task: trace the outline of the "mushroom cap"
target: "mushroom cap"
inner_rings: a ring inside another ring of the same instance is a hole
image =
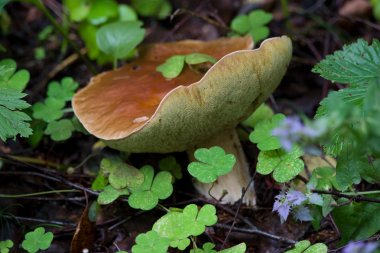
[[[141,56],[136,60],[116,70],[102,73],[92,78],[89,85],[77,93],[73,99],[73,108],[75,113],[88,132],[105,141],[110,147],[127,152],[149,152],[162,153],[183,151],[217,134],[223,130],[234,127],[241,121],[247,117],[263,102],[267,99],[280,82],[285,73],[291,58],[292,50],[291,40],[285,36],[265,40],[258,49],[250,50],[252,43],[250,37],[238,38],[224,38],[209,42],[204,42],[188,40],[176,42],[155,44],[146,46],[140,49]],[[195,53],[209,54],[219,60],[204,74],[198,73],[186,67],[182,73],[176,78],[168,80],[154,69],[172,55]]]

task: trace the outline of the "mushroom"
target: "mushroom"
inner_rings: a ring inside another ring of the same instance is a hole
[[[87,131],[101,139],[109,146],[115,149],[128,152],[140,153],[144,152],[163,153],[186,151],[192,156],[194,150],[199,147],[221,146],[227,153],[235,154],[237,161],[231,173],[219,178],[213,185],[196,182],[196,187],[201,194],[219,199],[224,203],[234,203],[242,197],[242,188],[247,189],[242,202],[254,206],[256,199],[253,183],[249,185],[250,179],[249,167],[235,130],[236,125],[247,117],[262,103],[267,99],[280,82],[291,59],[292,47],[290,39],[285,36],[265,40],[258,49],[252,50],[253,43],[250,37],[223,38],[209,42],[187,40],[176,42],[145,45],[139,49],[140,57],[118,69],[100,74],[91,79],[89,85],[78,92],[73,99],[73,110]],[[174,54],[204,53],[215,57],[218,61],[203,74],[186,67],[179,77],[168,80],[154,69]]]

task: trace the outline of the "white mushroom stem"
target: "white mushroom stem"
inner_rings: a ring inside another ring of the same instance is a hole
[[[221,132],[220,134],[198,145],[192,149],[187,150],[190,161],[195,161],[194,152],[197,148],[209,148],[213,146],[219,146],[224,149],[226,153],[233,154],[236,158],[236,162],[231,172],[223,176],[218,177],[217,182],[207,184],[196,181],[195,184],[195,188],[203,195],[209,198],[214,198],[219,200],[223,203],[233,204],[241,199],[243,191],[243,189],[246,189],[243,199],[243,203],[252,206],[256,204],[256,196],[253,183],[249,171],[249,166],[245,155],[240,143],[237,133],[235,129],[231,129]]]

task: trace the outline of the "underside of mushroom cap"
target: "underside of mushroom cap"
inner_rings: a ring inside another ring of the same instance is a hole
[[[291,56],[292,48],[290,39],[285,36],[264,41],[259,49],[253,50],[247,50],[253,45],[248,38],[227,38],[209,42],[187,41],[157,44],[143,48],[139,59],[117,70],[103,73],[93,78],[89,85],[74,96],[73,103],[74,112],[87,130],[92,134],[103,140],[110,146],[117,149],[130,152],[154,152],[163,153],[185,150],[225,129],[233,127],[255,110],[272,92],[280,82],[288,66]],[[186,68],[179,77],[169,80],[165,79],[154,69],[172,55],[195,53],[207,53],[219,60],[204,74],[198,73]]]

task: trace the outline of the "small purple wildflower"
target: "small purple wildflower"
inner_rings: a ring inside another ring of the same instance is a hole
[[[369,243],[363,242],[351,242],[343,249],[343,253],[373,253],[378,248],[378,244],[374,242],[367,242]]]
[[[293,205],[297,206],[302,204],[303,202],[307,200],[307,198],[302,192],[294,190],[289,190],[287,193],[287,197],[288,201],[292,203],[292,205]]]
[[[278,195],[275,197],[275,201],[273,207],[272,212],[277,211],[280,217],[281,223],[285,222],[287,219],[292,208],[293,207],[301,205],[303,202],[307,200],[307,197],[301,192],[295,190],[291,190],[287,192],[283,191]]]
[[[324,132],[323,128],[311,127],[303,124],[298,116],[290,116],[285,118],[282,122],[280,126],[272,130],[272,135],[277,136],[280,140],[282,146],[285,150],[289,152],[292,148],[293,144],[299,141],[304,137],[311,138],[315,138],[320,136]]]

